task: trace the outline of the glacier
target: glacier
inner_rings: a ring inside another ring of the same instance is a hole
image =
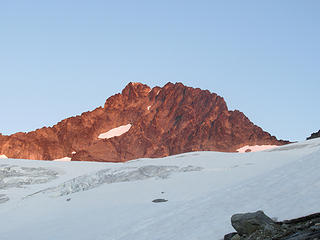
[[[139,159],[122,163],[68,162],[26,160],[16,159],[0,159],[0,235],[2,240],[23,239],[43,240],[47,239],[108,240],[171,240],[222,239],[224,234],[232,231],[230,216],[235,213],[262,210],[269,216],[282,220],[298,217],[319,211],[320,188],[320,139],[314,139],[258,152],[241,153],[194,152],[156,159]],[[154,203],[155,198],[168,200]]]

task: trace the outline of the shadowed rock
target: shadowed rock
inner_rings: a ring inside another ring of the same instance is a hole
[[[231,217],[231,221],[232,225],[237,232],[240,236],[245,235],[249,235],[258,230],[259,230],[267,232],[271,232],[276,231],[277,227],[275,222],[272,219],[265,215],[263,211],[259,211],[252,213],[236,214]]]
[[[224,240],[231,240],[236,234],[237,236],[237,232],[233,232],[233,233],[226,234],[224,237]]]
[[[151,202],[155,203],[159,203],[166,202],[169,200],[163,199],[155,199]]]
[[[261,211],[253,213],[237,214],[232,216],[232,225],[237,230],[237,234],[234,233],[226,234],[224,239],[227,240],[320,240],[320,213],[317,213],[302,217],[290,220],[286,220],[281,222],[276,222],[271,219],[267,216]]]
[[[315,138],[319,138],[320,136],[320,129],[318,132],[312,133],[310,137],[306,138],[306,140],[314,139]]]

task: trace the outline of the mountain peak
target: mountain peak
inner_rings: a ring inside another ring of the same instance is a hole
[[[151,91],[151,88],[148,86],[144,84],[137,82],[130,82],[122,91],[122,95],[126,96],[131,99],[134,98],[138,97],[145,96]]]
[[[5,155],[10,158],[41,159],[48,160],[59,159],[68,157],[73,160],[102,161],[125,161],[145,157],[160,157],[192,151],[214,151],[233,152],[244,146],[259,145],[282,145],[288,143],[287,141],[280,141],[254,124],[241,111],[228,111],[227,106],[223,98],[209,91],[185,86],[181,83],[168,83],[164,86],[151,88],[145,84],[130,82],[123,90],[121,94],[114,95],[107,99],[104,108],[99,108],[81,115],[63,120],[51,128],[42,128],[26,134],[16,134],[9,136],[0,136],[0,155]],[[101,136],[113,136],[106,138],[101,138]]]

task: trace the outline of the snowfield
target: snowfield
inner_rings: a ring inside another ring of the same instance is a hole
[[[277,147],[279,146],[275,145],[257,145],[251,146],[247,145],[245,146],[240,148],[236,150],[236,151],[240,153],[244,153],[248,151],[251,152],[255,152],[262,151],[270,149]]]
[[[262,209],[266,214],[279,220],[293,218],[319,211],[320,193],[320,138],[270,149],[261,152],[241,153],[196,152],[177,155],[159,159],[140,159],[124,163],[62,162],[7,159],[0,159],[0,232],[1,240],[27,239],[40,240],[52,239],[103,240],[195,240],[222,239],[223,235],[232,231],[230,220],[231,214]],[[151,202],[156,199],[168,200],[162,201]]]
[[[64,157],[59,159],[55,159],[52,161],[71,161],[71,158],[69,157]]]
[[[104,133],[102,133],[97,137],[100,139],[108,139],[116,136],[120,136],[125,133],[129,131],[132,125],[130,124],[126,124],[128,125],[123,125],[112,129]]]

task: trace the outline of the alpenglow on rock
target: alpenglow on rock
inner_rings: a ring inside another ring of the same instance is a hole
[[[154,158],[194,151],[211,151],[234,152],[245,145],[282,145],[289,142],[279,140],[252,123],[243,113],[237,110],[229,111],[223,98],[214,93],[196,88],[187,87],[180,83],[168,83],[164,86],[151,88],[141,83],[129,83],[123,90],[121,94],[117,94],[107,99],[104,106],[77,116],[66,119],[51,127],[44,127],[35,131],[24,133],[20,132],[9,136],[0,135],[0,154],[12,158],[51,160],[68,157],[75,161],[110,161],[114,162],[130,160],[145,157]],[[113,129],[116,134],[101,139],[101,134],[108,133]],[[120,126],[131,126],[125,131],[119,132]]]

